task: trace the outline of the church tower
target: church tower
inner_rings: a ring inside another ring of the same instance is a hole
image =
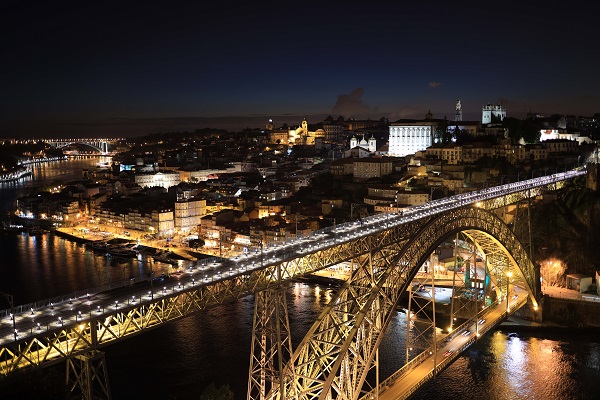
[[[306,118],[305,118],[302,120],[301,127],[303,131],[303,134],[306,135],[308,134],[308,126]]]
[[[269,119],[267,124],[266,125],[266,130],[273,131],[275,128],[275,124],[274,124],[272,119]]]
[[[455,119],[453,120],[458,121],[462,121],[462,108],[460,100],[457,100],[456,106]]]
[[[358,142],[356,136],[353,136],[350,141],[350,149],[351,149],[355,148],[358,144]]]
[[[376,151],[376,139],[372,136],[371,136],[368,142],[368,148],[371,153],[377,152]]]

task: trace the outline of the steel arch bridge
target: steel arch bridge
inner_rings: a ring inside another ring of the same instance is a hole
[[[501,284],[509,269],[518,273],[515,279],[526,291],[533,305],[537,304],[536,272],[518,235],[498,217],[507,206],[524,203],[548,190],[559,189],[568,180],[585,175],[585,171],[570,171],[437,200],[408,210],[403,215],[387,214],[365,218],[364,223],[352,222],[325,229],[291,243],[231,259],[214,259],[190,269],[173,284],[159,288],[146,285],[135,286],[116,292],[97,290],[64,299],[21,306],[0,312],[0,373],[5,374],[30,367],[45,366],[66,360],[75,385],[85,392],[106,375],[101,348],[212,306],[255,294],[255,309],[247,398],[356,399],[369,390],[367,375],[377,364],[377,350],[393,309],[415,275],[418,268],[437,245],[457,232],[471,238],[485,258],[495,289],[506,297]],[[357,266],[353,275],[319,317],[297,349],[292,351],[285,298],[282,294],[285,284],[293,279],[347,261]],[[111,398],[106,380],[101,397]],[[516,301],[510,309],[523,305]],[[97,397],[83,393],[84,398]]]
[[[124,139],[97,139],[91,138],[89,139],[45,139],[44,142],[55,148],[62,148],[74,144],[81,144],[86,145],[99,152],[103,154],[108,153],[109,144],[113,144]]]
[[[422,220],[410,226],[386,231],[380,235],[368,237],[366,243],[356,243],[352,245],[358,266],[350,281],[346,282],[323,312],[300,344],[283,370],[283,385],[274,384],[269,395],[256,397],[271,398],[319,399],[356,399],[362,396],[367,375],[375,366],[376,355],[382,336],[396,309],[399,299],[406,291],[417,271],[433,251],[445,240],[461,232],[473,239],[481,252],[486,255],[492,281],[496,283],[496,290],[502,291],[501,279],[509,268],[518,272],[517,276],[527,291],[533,304],[537,307],[535,276],[535,270],[525,248],[502,220],[490,212],[478,207],[465,207]]]

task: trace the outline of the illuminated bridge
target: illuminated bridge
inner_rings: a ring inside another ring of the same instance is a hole
[[[230,259],[215,258],[201,261],[177,277],[175,283],[152,285],[152,281],[132,282],[130,286],[109,290],[98,289],[49,301],[15,307],[0,314],[0,373],[5,374],[22,369],[67,361],[69,389],[85,398],[109,398],[102,347],[207,308],[249,295],[256,296],[248,389],[248,399],[286,398],[320,399],[405,398],[448,364],[479,335],[492,328],[508,314],[527,303],[536,310],[539,291],[539,275],[530,258],[531,249],[518,233],[518,222],[527,211],[529,201],[547,191],[559,189],[569,180],[585,174],[586,170],[574,170],[440,199],[396,213],[381,214],[317,231],[309,236]],[[341,263],[351,262],[353,272],[296,348],[292,349],[284,292],[286,283],[298,277]],[[452,301],[450,324],[457,317],[457,326],[448,326],[445,336],[436,332],[434,288],[437,282],[432,268],[423,268],[440,244],[449,241],[459,248],[472,252],[472,272],[486,278],[471,278],[471,301]],[[385,381],[379,382],[378,346],[401,298],[408,290],[409,310],[426,311],[428,306],[434,310],[428,324],[415,320],[411,311],[406,351],[407,364]],[[480,297],[479,283],[488,280],[492,298]]]
[[[92,138],[89,139],[43,139],[44,142],[55,148],[61,148],[75,144],[81,144],[86,145],[99,152],[106,155],[109,151],[109,145],[116,143],[125,139]]]

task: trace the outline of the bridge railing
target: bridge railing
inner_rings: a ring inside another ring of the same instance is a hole
[[[141,282],[147,282],[151,277],[143,275],[134,278],[119,280],[95,287],[90,288],[51,298],[45,299],[30,303],[16,306],[12,309],[6,309],[0,310],[0,319],[15,314],[27,313],[45,307],[49,307],[76,300],[92,298],[97,294],[117,289],[134,285]],[[216,257],[207,257],[196,262],[196,267],[210,268],[215,263],[219,263],[227,259]]]
[[[95,288],[87,289],[70,294],[15,307],[13,310],[0,310],[0,317],[8,315],[11,313],[19,313],[46,306],[71,300],[71,299],[84,297],[89,293],[97,293],[109,290],[129,284],[130,280],[126,280],[121,283],[115,282]],[[526,189],[530,186],[537,186],[566,179],[585,174],[585,171],[569,171],[530,180],[526,180],[495,187],[491,189],[485,189],[474,192],[480,194],[491,193],[495,190],[517,191]],[[357,226],[357,221],[352,221],[321,229],[301,235],[295,240],[310,237],[317,238],[319,235],[336,234],[343,230]],[[360,221],[360,225],[367,226],[376,222],[384,222],[388,217],[391,222],[395,222],[397,219],[402,218],[402,214],[394,213],[389,213],[387,218],[380,215],[374,215],[366,217]],[[219,257],[210,257],[199,262],[207,266],[213,263],[219,263],[225,260],[232,260]],[[297,252],[291,249],[280,256],[292,258],[298,256]],[[434,200],[432,204],[442,204],[449,201],[450,198]],[[452,196],[457,200],[474,193]],[[135,282],[145,280],[148,278],[142,277],[134,278]],[[268,247],[259,249],[263,253],[272,249]],[[296,242],[286,241],[281,245],[289,245]]]
[[[379,389],[381,393],[389,387],[393,386],[394,382],[402,376],[415,368],[432,355],[436,347],[439,349],[443,343],[453,339],[464,332],[466,328],[474,323],[478,323],[481,318],[487,317],[495,306],[501,306],[502,302],[495,301],[475,318],[471,318],[460,325],[442,339],[438,340],[435,346],[433,345],[423,351],[379,384]],[[446,357],[436,364],[435,368],[416,384],[405,393],[405,398],[412,394],[435,374],[441,371],[476,340],[477,336],[474,336],[454,351],[452,357]],[[479,328],[478,334],[481,335],[485,333],[506,317],[506,312],[503,312],[496,318]],[[519,308],[527,301],[527,296],[524,299],[512,305],[509,309],[511,312]],[[376,389],[373,389],[364,395],[360,400],[369,400],[374,396]]]
[[[0,319],[9,316],[11,313],[16,315],[33,311],[45,307],[50,307],[64,303],[74,301],[80,299],[86,299],[91,298],[99,293],[108,291],[133,285],[140,282],[148,281],[149,277],[145,276],[139,276],[139,277],[123,280],[116,281],[90,289],[78,291],[68,294],[21,305],[16,306],[12,309],[8,309],[0,310]]]

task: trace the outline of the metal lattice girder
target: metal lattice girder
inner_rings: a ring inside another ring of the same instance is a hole
[[[291,359],[292,347],[287,310],[287,305],[284,288],[280,287],[261,291],[255,294],[255,302],[248,391],[247,399],[265,399],[268,392],[272,390],[279,391],[280,398],[291,399],[295,397],[293,393],[284,391],[293,386],[289,384],[280,384],[282,377],[293,377],[293,371],[284,375],[283,370],[284,365]]]
[[[360,396],[367,373],[373,365],[375,354],[385,328],[389,323],[399,299],[420,267],[432,251],[450,236],[462,231],[478,231],[493,239],[516,271],[520,270],[527,288],[535,306],[534,268],[524,248],[504,223],[498,217],[478,207],[469,207],[450,211],[419,224],[419,229],[407,242],[402,234],[397,236],[398,241],[390,244],[385,240],[373,241],[369,257],[363,257],[351,280],[343,285],[334,300],[326,307],[293,355],[295,375],[293,379],[299,399],[355,399]]]
[[[67,359],[67,369],[66,374],[67,382],[67,386],[70,398],[79,398],[83,400],[110,400],[111,396],[105,360],[104,353],[97,351],[92,351],[87,353],[81,354]]]
[[[376,249],[372,254],[375,261],[372,274],[377,277],[381,272],[401,250],[397,246],[413,237],[435,217],[429,216],[400,225],[396,225],[386,229],[367,227],[362,231],[363,235],[341,241],[330,240],[327,247],[299,252],[281,261],[268,260],[264,268],[253,270],[244,275],[238,275],[175,290],[156,299],[151,296],[145,296],[134,303],[100,313],[95,310],[82,308],[87,316],[83,322],[70,320],[59,326],[41,331],[32,328],[28,335],[19,336],[14,342],[4,342],[0,348],[0,374],[6,374],[18,369],[55,363],[78,354],[86,352],[153,328],[167,322],[181,318],[209,307],[238,299],[300,276],[312,273],[332,265],[364,256]],[[528,196],[533,196],[542,190],[536,188],[506,195],[482,203],[481,207],[487,209],[500,207]],[[527,271],[525,278],[529,284],[536,275]],[[447,211],[447,215],[454,215],[461,210]],[[508,242],[511,238],[498,238],[501,243]],[[546,187],[559,187],[564,183],[560,182]],[[387,263],[379,260],[388,259]],[[521,266],[520,260],[515,259]],[[375,281],[370,284],[379,284]]]
[[[429,270],[423,273],[416,273],[408,287],[408,293],[409,295],[407,313],[406,352],[406,362],[408,362],[410,357],[410,353],[419,353],[431,347],[435,341],[435,331],[436,327],[435,320],[435,288],[434,267],[430,265]],[[432,289],[428,296],[426,295],[419,297],[419,301],[414,300],[414,292],[428,287]],[[424,321],[420,321],[417,325],[412,317],[418,313]],[[431,314],[425,311],[430,308],[432,310]],[[412,312],[414,306],[416,312]]]

